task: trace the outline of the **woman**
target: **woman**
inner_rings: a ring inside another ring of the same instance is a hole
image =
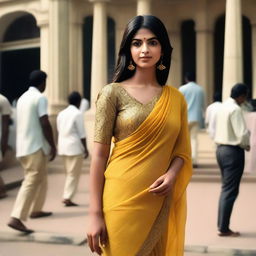
[[[185,190],[191,176],[192,171],[187,121],[187,108],[184,98],[175,88],[165,85],[169,71],[171,54],[172,50],[166,30],[161,21],[156,17],[147,15],[134,17],[127,25],[122,41],[113,83],[105,86],[98,96],[95,126],[94,150],[92,155],[90,183],[90,226],[87,232],[88,243],[92,251],[100,255],[113,256],[183,256],[185,217],[186,219],[186,203]],[[109,159],[111,139],[114,136],[114,147]]]

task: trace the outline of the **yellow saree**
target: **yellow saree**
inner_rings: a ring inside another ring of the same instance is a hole
[[[164,86],[162,94],[155,106],[153,110],[142,124],[128,137],[116,143],[114,148],[105,173],[105,182],[103,196],[103,208],[108,234],[108,244],[103,250],[103,255],[108,256],[183,256],[185,222],[186,218],[186,188],[192,173],[192,168],[190,154],[190,146],[187,123],[187,109],[185,101],[182,95],[174,87]],[[167,171],[173,158],[178,156],[184,159],[184,165],[182,169],[179,173],[170,197],[160,197],[148,192],[150,186],[153,182]]]

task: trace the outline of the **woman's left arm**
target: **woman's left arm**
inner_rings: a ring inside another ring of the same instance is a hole
[[[182,168],[184,161],[181,157],[175,157],[171,163],[169,168],[167,172],[163,175],[158,178],[150,187],[149,192],[159,196],[167,196],[170,192],[175,182],[175,180],[178,174]]]

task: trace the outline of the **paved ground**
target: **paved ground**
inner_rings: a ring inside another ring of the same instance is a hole
[[[50,244],[46,244],[30,243],[22,242],[16,243],[14,247],[12,242],[6,242],[4,243],[0,243],[0,256],[17,256],[15,255],[22,256],[34,255],[39,256],[68,256],[72,255],[79,256],[87,256],[98,255],[96,254],[92,254],[87,247],[88,246],[78,246],[66,245]],[[185,255],[183,256],[206,256],[206,254],[202,253],[185,253]],[[207,254],[207,256],[217,256],[217,254]],[[31,252],[36,252],[36,254],[32,254]]]
[[[224,255],[231,252],[240,253],[239,255],[256,255],[256,224],[255,220],[256,212],[256,207],[254,195],[256,195],[256,183],[244,182],[241,185],[241,193],[235,206],[231,225],[234,230],[239,230],[243,235],[239,238],[221,238],[216,235],[216,221],[217,203],[219,194],[220,186],[219,182],[194,182],[189,183],[188,192],[188,215],[186,237],[186,251],[199,253],[206,252],[216,252],[220,255]],[[1,249],[5,242],[16,241],[13,247],[8,247],[12,250],[18,249],[19,243],[16,242],[26,240],[40,242],[72,244],[79,244],[84,240],[86,231],[88,203],[88,174],[82,174],[77,195],[74,201],[80,204],[80,207],[68,208],[63,206],[61,202],[62,190],[64,182],[64,174],[60,173],[54,173],[49,175],[49,189],[45,209],[53,211],[54,215],[48,218],[35,220],[28,219],[26,223],[28,227],[37,230],[33,235],[24,237],[18,236],[17,233],[6,226],[18,189],[9,190],[7,198],[0,201],[0,210],[1,214],[0,223],[0,235]],[[0,256],[4,253],[0,251]],[[46,254],[47,256],[52,254]],[[7,255],[12,256],[12,254]]]
[[[187,191],[188,197],[188,214],[186,232],[186,252],[185,256],[201,256],[205,255],[210,256],[239,255],[256,256],[256,205],[255,201],[256,189],[256,175],[245,175],[241,184],[240,193],[239,197],[235,205],[231,221],[231,228],[241,232],[242,236],[237,238],[228,238],[218,237],[216,233],[217,206],[220,189],[220,179],[218,170],[214,156],[214,146],[210,140],[203,134],[199,144],[200,152],[200,168],[196,170]],[[0,200],[0,256],[21,256],[25,255],[32,256],[71,255],[82,256],[92,255],[86,246],[76,246],[84,241],[88,219],[87,215],[88,207],[88,163],[84,163],[85,171],[81,177],[77,194],[74,201],[80,204],[80,207],[68,208],[64,207],[61,202],[62,198],[62,191],[65,178],[61,161],[58,159],[50,167],[48,196],[45,206],[45,210],[53,211],[53,216],[43,219],[34,220],[28,219],[25,225],[37,231],[33,234],[28,236],[22,236],[6,226],[18,191],[18,188],[9,190],[7,198]],[[23,172],[20,167],[14,167],[0,173],[8,184],[15,184],[22,178]]]

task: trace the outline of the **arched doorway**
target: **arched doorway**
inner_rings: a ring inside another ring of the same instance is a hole
[[[224,45],[225,23],[225,15],[221,15],[217,20],[215,24],[214,35],[214,91],[222,92],[223,72]],[[247,17],[243,16],[242,20],[243,24],[242,28],[243,30],[242,37],[243,35],[243,79],[245,84],[247,84],[250,90],[250,94],[249,97],[251,97],[252,83],[252,41],[251,43],[252,38],[252,34],[250,21]]]
[[[182,22],[181,26],[181,30],[182,50],[182,78],[183,84],[185,83],[184,78],[185,73],[188,72],[192,72],[196,75],[196,41],[195,24],[193,20],[187,20]]]
[[[93,16],[89,16],[84,19],[83,30],[83,86],[83,96],[90,101],[91,95],[91,73],[92,51],[92,42],[93,20]],[[108,17],[107,20],[107,54],[108,58],[107,63],[107,74],[108,82],[112,82],[113,73],[115,65],[115,22],[112,18]]]
[[[11,22],[9,24],[5,30],[2,37],[0,59],[0,90],[11,102],[15,99],[19,97],[23,92],[27,90],[28,86],[28,79],[29,73],[33,70],[40,68],[40,29],[36,26],[36,21],[33,15],[27,13],[23,13],[17,17]],[[0,22],[1,25],[1,19]]]

